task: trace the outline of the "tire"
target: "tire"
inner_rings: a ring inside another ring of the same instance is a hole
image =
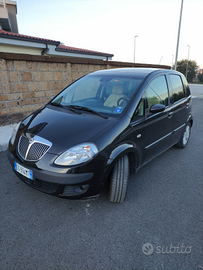
[[[185,148],[187,145],[190,138],[191,129],[191,125],[190,122],[187,122],[185,126],[184,132],[183,133],[180,139],[180,141],[175,145],[179,148]]]
[[[128,181],[129,175],[129,160],[127,155],[123,156],[116,162],[116,163],[113,169],[110,180],[109,197],[109,199],[111,202],[120,203],[124,201],[126,196],[127,190]]]

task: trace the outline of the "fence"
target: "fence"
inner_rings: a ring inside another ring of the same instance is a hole
[[[141,64],[90,59],[67,57],[55,57],[35,55],[18,54],[8,53],[0,53],[0,125],[5,125],[14,123],[22,119],[45,104],[54,96],[69,84],[80,77],[91,72],[104,69],[127,67],[145,67],[170,69],[170,66],[159,65]]]

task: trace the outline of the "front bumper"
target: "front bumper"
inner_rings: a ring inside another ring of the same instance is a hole
[[[25,165],[8,150],[7,153],[8,159],[12,167],[15,174],[24,182],[31,187],[43,192],[56,196],[61,197],[72,199],[77,199],[96,196],[100,194],[103,185],[100,182],[93,172],[81,173],[62,173],[45,170],[32,167]],[[30,179],[17,172],[14,168],[14,162],[16,162],[27,169],[32,170],[33,174],[33,179]]]

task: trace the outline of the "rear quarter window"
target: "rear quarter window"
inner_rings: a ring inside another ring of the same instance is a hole
[[[180,76],[178,75],[174,75],[176,74],[172,75],[172,74],[170,75],[169,76],[171,85],[172,89],[171,88],[172,101],[173,103],[176,102],[185,97],[183,84]]]
[[[187,97],[191,95],[190,89],[187,81],[185,77],[185,76],[180,77],[182,78],[184,87],[185,89],[185,93]]]

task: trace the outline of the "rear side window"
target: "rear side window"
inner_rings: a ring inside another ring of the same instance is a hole
[[[172,97],[173,95],[172,101],[175,102],[176,102],[181,99],[184,98],[184,90],[183,86],[182,81],[179,75],[169,75],[170,80],[172,88]]]
[[[187,81],[185,77],[184,76],[180,77],[182,78],[184,87],[185,87],[185,93],[187,97],[191,95],[190,89]]]
[[[162,104],[166,106],[168,105],[168,90],[166,82],[165,76],[161,76],[156,78],[149,84],[149,85],[147,88],[147,94],[148,108],[150,109],[152,105],[157,104]]]

